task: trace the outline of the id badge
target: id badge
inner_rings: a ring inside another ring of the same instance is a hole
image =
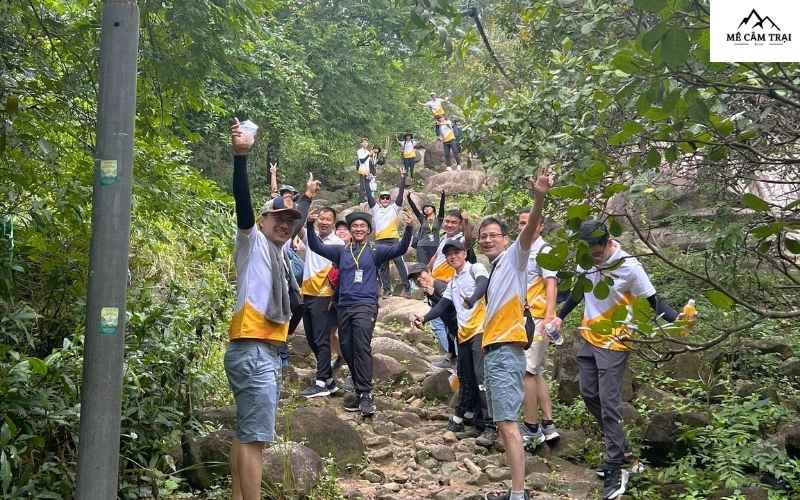
[[[363,270],[355,270],[354,279],[354,283],[362,283],[363,279]]]
[[[428,235],[428,237],[429,241],[433,242],[434,240],[434,236],[432,233]]]

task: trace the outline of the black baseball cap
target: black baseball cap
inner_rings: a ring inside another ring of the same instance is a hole
[[[578,238],[586,242],[591,246],[598,245],[605,245],[609,239],[609,230],[604,222],[594,219],[590,219],[582,223],[578,231]]]
[[[286,184],[288,185],[282,185],[279,190],[279,195],[283,195],[287,193],[291,193],[294,195],[298,194],[298,192],[293,186]]]
[[[414,279],[423,272],[427,271],[427,267],[421,263],[413,263],[408,266],[408,279]]]
[[[466,249],[463,241],[459,239],[450,239],[445,242],[443,246],[442,251],[445,255],[451,250],[453,249],[462,251]]]

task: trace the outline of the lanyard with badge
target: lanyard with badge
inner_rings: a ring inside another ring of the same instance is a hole
[[[367,246],[366,242],[358,254],[357,258],[353,252],[353,244],[349,245],[349,250],[353,259],[356,268],[354,276],[354,283],[363,283],[363,271],[364,270],[360,269],[359,263],[360,259],[364,252]]]

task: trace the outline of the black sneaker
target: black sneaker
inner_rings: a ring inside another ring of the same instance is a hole
[[[317,397],[322,397],[330,395],[331,393],[325,383],[317,380],[315,384],[306,389],[301,392],[301,396],[309,399]]]
[[[603,500],[608,500],[617,499],[625,493],[629,474],[628,471],[620,468],[609,468],[605,470],[603,493]]]
[[[464,432],[465,428],[464,423],[458,423],[454,421],[452,416],[448,419],[447,430],[451,431],[455,433],[460,432]]]
[[[328,390],[330,395],[332,395],[338,392],[339,388],[337,384],[335,379],[331,379],[326,385],[326,387]]]
[[[624,459],[624,463],[622,468],[627,470],[629,474],[638,474],[644,472],[646,468],[645,464],[639,459],[634,457],[632,453],[626,452]],[[596,470],[596,475],[602,479],[605,475],[605,471],[615,466],[604,464]]]
[[[343,408],[346,411],[351,412],[355,412],[360,410],[360,401],[358,395],[353,393],[345,393]]]
[[[360,399],[359,408],[361,411],[362,417],[372,417],[375,413],[376,409],[373,397],[371,393],[363,393]]]

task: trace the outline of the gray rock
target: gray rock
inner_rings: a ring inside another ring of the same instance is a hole
[[[310,449],[297,443],[288,442],[270,446],[264,450],[263,459],[263,479],[274,485],[280,485],[281,492],[287,496],[292,497],[308,495],[317,483],[323,470],[323,462],[317,453]]]
[[[579,368],[577,362],[577,351],[579,343],[575,338],[575,335],[563,335],[564,339],[564,343],[558,348],[554,350],[553,363],[553,375],[558,384],[558,399],[565,404],[570,404],[580,397],[579,378]]]
[[[440,445],[436,445],[431,448],[431,455],[437,460],[443,462],[452,462],[456,460],[456,457],[452,447],[448,446]]]
[[[672,459],[677,458],[685,454],[686,450],[686,444],[678,441],[679,429],[677,424],[679,420],[676,412],[662,412],[654,414],[650,417],[650,421],[646,429],[644,437],[645,450],[644,455],[651,463],[657,466],[664,466]]]
[[[496,482],[506,480],[511,478],[511,473],[510,468],[506,467],[490,467],[485,470],[485,472],[491,481]]]
[[[706,374],[708,370],[708,365],[701,354],[695,353],[686,353],[678,356],[671,360],[665,367],[666,373],[672,378],[678,380],[695,380],[701,378],[701,375]]]
[[[409,428],[416,428],[421,425],[422,421],[420,417],[417,414],[409,412],[398,412],[388,416],[389,419],[394,423],[402,427]]]
[[[792,357],[787,359],[781,364],[780,369],[782,374],[786,376],[793,377],[800,377],[800,358]]]
[[[220,425],[222,428],[232,430],[236,428],[236,408],[234,404],[230,406],[215,408],[206,408],[198,410],[196,414],[198,420],[205,422],[211,422]]]
[[[371,483],[379,484],[385,482],[385,474],[378,469],[372,468],[365,470],[361,472],[360,476]]]
[[[773,338],[765,338],[763,339],[751,340],[745,343],[744,347],[758,354],[766,354],[775,353],[780,355],[784,359],[792,358],[793,352],[792,346],[784,341]]]
[[[427,376],[424,381],[422,387],[423,396],[427,399],[432,400],[447,400],[451,398],[453,394],[450,385],[450,379],[451,373],[447,370],[441,370]]]
[[[769,491],[763,487],[757,486],[751,486],[742,489],[741,494],[747,500],[769,500]],[[721,500],[734,497],[737,495],[735,490],[728,488],[722,488],[715,491],[709,496],[709,500]]]
[[[300,357],[305,357],[312,356],[313,354],[304,335],[303,335],[301,330],[300,333],[296,332],[288,337],[288,347],[290,353]],[[298,328],[302,326],[301,324]]]
[[[785,449],[789,457],[796,459],[800,458],[800,424],[795,424],[787,428],[785,432]]]
[[[639,422],[641,418],[640,414],[636,408],[630,403],[625,402],[622,406],[622,416],[625,423],[631,425],[635,425]]]
[[[557,440],[551,443],[547,443],[537,448],[535,454],[549,460],[553,457],[557,457],[574,460],[581,460],[584,454],[584,450],[588,436],[583,430],[559,429],[561,437]]]
[[[394,453],[391,447],[386,447],[377,450],[368,454],[370,461],[378,463],[387,463],[392,461],[394,457]]]
[[[360,434],[352,425],[338,417],[331,409],[323,407],[313,407],[307,406],[298,408],[289,416],[284,419],[279,419],[279,433],[287,440],[300,441],[323,457],[332,455],[339,464],[359,464],[365,452],[365,446]]]
[[[476,170],[467,170],[457,171],[453,170],[444,172],[428,177],[426,183],[425,191],[435,193],[439,192],[443,190],[449,194],[473,194],[482,192],[486,190],[487,186],[491,181],[484,172]]]
[[[410,372],[424,373],[430,371],[430,364],[420,354],[417,350],[404,342],[397,340],[383,337],[373,339],[372,348],[373,353],[382,354],[393,358],[402,364],[408,367]]]
[[[408,369],[395,359],[389,356],[375,352],[373,355],[373,379],[377,382],[385,382],[394,383],[399,381],[408,376]]]

